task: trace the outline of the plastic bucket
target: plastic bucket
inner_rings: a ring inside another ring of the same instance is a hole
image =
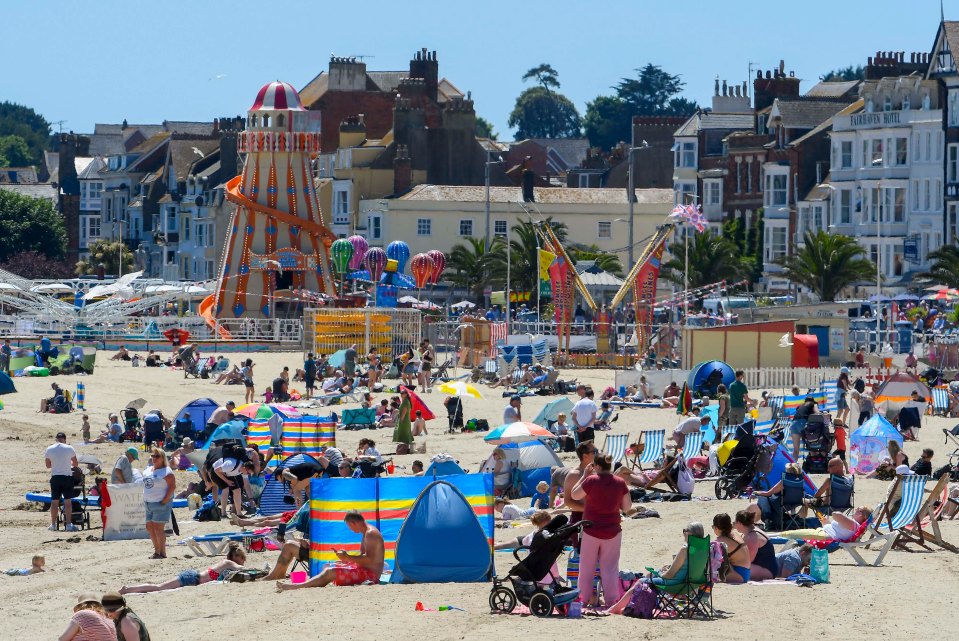
[[[892,366],[893,362],[893,358],[891,357],[883,357],[883,365],[886,369],[890,369]]]
[[[290,573],[290,579],[291,583],[295,584],[299,584],[304,583],[307,579],[307,573],[304,571],[295,571]]]

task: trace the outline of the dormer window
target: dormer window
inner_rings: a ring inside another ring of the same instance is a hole
[[[911,99],[909,95],[908,94],[903,97],[901,109],[905,111],[906,110],[910,110],[911,108]]]
[[[888,112],[892,110],[892,100],[890,96],[886,96],[884,100],[883,111]]]
[[[866,102],[866,111],[871,114],[874,110],[874,103],[872,97],[869,97]]]

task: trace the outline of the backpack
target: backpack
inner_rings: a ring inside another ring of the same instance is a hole
[[[201,506],[194,515],[194,520],[199,521],[221,521],[221,514],[219,505],[214,499],[207,499]]]
[[[728,554],[728,550],[725,544],[715,540],[710,543],[710,564],[711,578],[713,582],[724,581],[726,577],[732,568]]]
[[[861,377],[857,377],[853,384],[854,389],[861,394],[865,392],[866,386],[864,381]]]
[[[639,582],[634,585],[632,596],[629,603],[623,611],[624,615],[636,618],[648,619],[652,619],[657,602],[656,595],[646,582]]]
[[[221,451],[222,453],[220,457],[236,459],[241,465],[250,461],[247,450],[241,443],[234,441],[229,441],[223,444]]]

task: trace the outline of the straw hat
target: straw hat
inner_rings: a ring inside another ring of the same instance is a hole
[[[95,595],[91,593],[83,593],[78,596],[74,608],[76,608],[87,603],[100,603],[100,599]]]

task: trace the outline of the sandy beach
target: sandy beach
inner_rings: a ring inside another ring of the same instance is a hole
[[[158,594],[132,595],[127,600],[149,627],[153,640],[200,639],[223,633],[251,638],[307,639],[334,634],[341,639],[449,639],[610,637],[621,638],[771,639],[791,636],[857,639],[880,635],[887,639],[907,639],[953,628],[959,597],[959,555],[941,551],[890,552],[881,568],[858,568],[844,552],[830,555],[832,583],[808,589],[789,584],[717,585],[713,595],[718,617],[711,621],[645,621],[622,617],[541,620],[530,616],[489,614],[489,584],[398,585],[316,589],[277,594],[272,583],[210,584]],[[0,568],[27,567],[33,554],[44,554],[49,571],[29,577],[0,577],[0,601],[7,616],[3,638],[27,641],[56,638],[64,629],[77,593],[114,591],[124,584],[167,580],[185,568],[205,569],[210,559],[192,558],[187,547],[175,544],[185,536],[230,530],[229,522],[197,523],[187,509],[177,511],[182,536],[170,538],[169,559],[152,562],[149,541],[100,542],[99,515],[93,515],[94,530],[71,533],[47,531],[48,515],[24,504],[25,492],[49,489],[42,453],[61,429],[79,452],[97,454],[108,471],[125,445],[80,445],[80,412],[64,415],[37,414],[40,399],[49,395],[50,379],[16,379],[18,393],[2,397],[5,407],[0,413],[0,437],[4,450],[0,481]],[[87,394],[86,406],[96,435],[109,414],[139,396],[171,415],[193,398],[208,396],[219,402],[242,401],[242,386],[217,386],[206,380],[185,380],[179,371],[132,367],[100,353],[94,375],[83,378]],[[698,500],[713,498],[712,482],[703,482],[694,501],[652,505],[663,518],[625,521],[621,568],[637,571],[667,564],[681,544],[683,527],[692,520],[709,524],[714,514],[742,509],[746,501]],[[430,423],[426,454],[395,457],[396,465],[407,466],[414,459],[449,451],[468,471],[476,471],[491,449],[480,434],[447,435],[441,394],[422,396],[441,418]],[[622,410],[613,431],[634,434],[645,428],[672,428],[678,420],[673,410]],[[923,446],[935,448],[934,468],[947,461],[941,429],[956,424],[954,419],[924,417],[919,441],[906,444],[906,452],[914,462]],[[301,355],[294,353],[254,354],[258,392],[285,366],[301,367]],[[505,403],[498,389],[484,389],[484,400],[466,399],[464,416],[486,418],[497,426]],[[362,436],[373,436],[384,453],[391,451],[391,430],[338,432],[338,446],[351,453]],[[888,483],[856,478],[856,503],[874,506],[883,498]],[[614,382],[611,370],[576,371],[573,375],[600,390]],[[524,398],[523,415],[530,420],[551,397]],[[946,539],[959,545],[958,520],[941,524]],[[253,567],[275,562],[276,552],[249,555]],[[414,612],[417,600],[430,609],[449,604],[465,611]],[[497,529],[497,541],[524,534],[528,528]],[[510,565],[510,555],[496,553],[497,570],[503,574]],[[197,475],[176,472],[178,489]],[[78,379],[59,377],[58,383],[72,389]],[[570,465],[574,455],[562,455]]]

